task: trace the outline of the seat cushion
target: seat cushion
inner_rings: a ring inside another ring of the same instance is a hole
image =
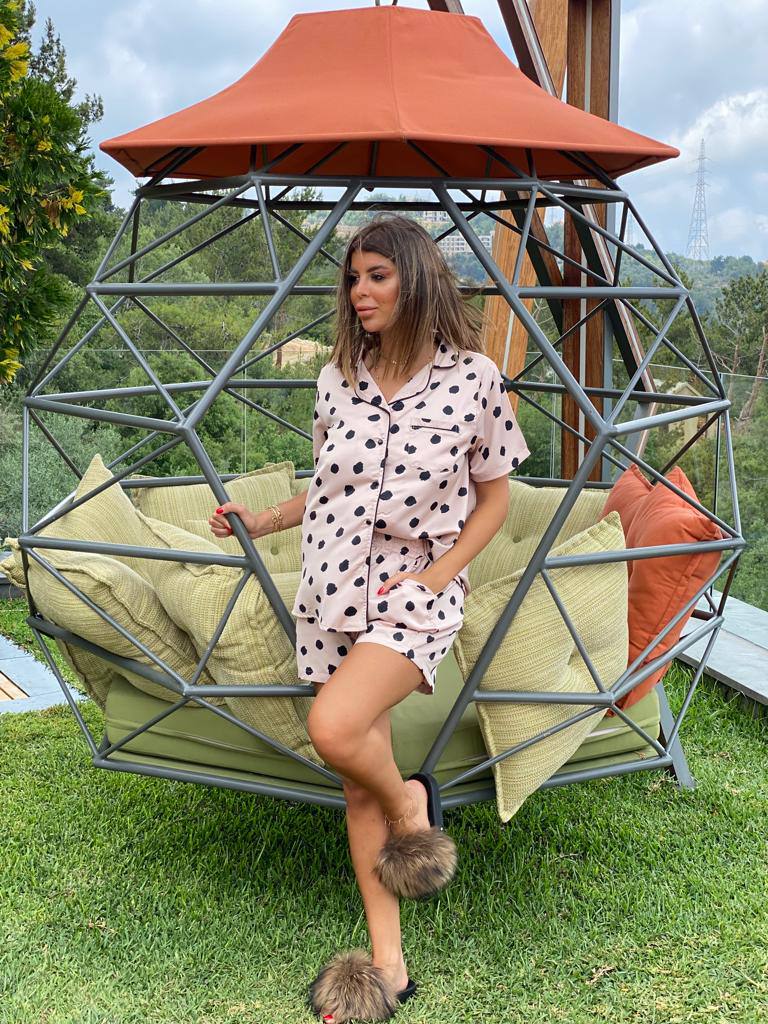
[[[210,710],[190,704],[172,713],[129,742],[118,758],[133,756],[170,767],[185,765],[187,770],[234,772],[241,778],[259,778],[276,785],[295,784],[312,791],[332,791],[316,771],[274,750],[237,725],[223,719]],[[414,692],[391,709],[390,716],[394,757],[403,778],[422,768],[425,759],[462,688],[463,680],[452,649],[438,667],[435,695],[428,696]],[[602,719],[559,772],[625,761],[635,754],[641,758],[654,756],[654,750],[631,727]],[[117,678],[108,695],[105,717],[106,737],[114,743],[153,718],[163,707],[160,702]],[[474,703],[468,704],[433,773],[441,783],[485,761],[487,754]],[[628,711],[628,716],[656,740],[659,734],[659,705],[656,690]],[[483,788],[493,784],[492,772],[487,769],[460,786],[461,790]],[[307,697],[307,710],[314,698]]]
[[[628,609],[629,636],[628,663],[632,663],[717,570],[721,556],[720,551],[694,551],[686,554],[656,556],[628,561],[629,596]],[[617,479],[606,501],[607,515],[616,508],[625,526],[627,548],[721,540],[724,535],[720,527],[661,482],[651,485],[633,465]],[[624,710],[642,699],[664,675],[670,665],[668,661],[617,702]],[[642,660],[642,666],[664,653],[677,642],[692,612],[692,608],[678,623]],[[698,500],[693,486],[681,468],[676,466],[666,475],[668,479],[690,497]]]
[[[480,689],[560,693],[597,693],[597,688],[571,634],[542,578],[536,575],[480,683]],[[628,642],[626,562],[619,561],[549,569],[550,578],[604,686],[608,688],[625,668]],[[527,797],[569,759],[606,711],[602,709],[494,764],[498,811],[502,821],[508,821]],[[570,720],[590,706],[559,703],[478,702],[477,711],[488,752],[494,756]],[[522,576],[523,569],[475,588],[466,598],[464,622],[455,641],[457,662],[464,678],[468,677]],[[624,538],[619,515],[615,512],[552,549],[551,555],[596,553],[624,549]]]

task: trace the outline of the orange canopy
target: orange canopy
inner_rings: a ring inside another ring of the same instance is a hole
[[[178,112],[101,143],[100,147],[139,177],[155,173],[178,147],[204,147],[171,177],[205,178],[241,175],[272,160],[292,144],[298,147],[275,164],[273,173],[358,176],[413,177],[489,178],[510,176],[510,170],[477,147],[486,143],[528,174],[530,155],[539,177],[572,179],[586,176],[558,150],[587,153],[612,177],[680,154],[677,149],[561,102],[533,83],[507,58],[477,17],[394,6],[295,14],[274,43],[243,77],[216,94]],[[313,172],[311,168],[343,141],[347,143]],[[442,172],[408,143],[416,143],[442,168]]]

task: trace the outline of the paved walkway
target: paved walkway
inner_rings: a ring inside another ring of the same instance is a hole
[[[23,698],[0,699],[0,713],[22,712],[43,709],[54,705],[67,703],[66,698],[56,677],[46,664],[36,659],[32,654],[0,635],[0,680],[4,676],[27,695]],[[74,699],[78,702],[87,699],[73,692]]]

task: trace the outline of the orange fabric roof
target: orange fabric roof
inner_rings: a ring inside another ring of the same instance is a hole
[[[543,178],[585,177],[559,150],[587,152],[612,177],[680,154],[677,149],[560,102],[533,83],[504,55],[478,17],[395,6],[296,14],[260,60],[236,82],[208,98],[126,134],[101,142],[100,147],[139,177],[154,173],[176,147],[205,147],[171,177],[200,178],[240,175],[277,157],[289,144],[301,145],[273,167],[274,173],[304,174],[343,140],[348,144],[313,172],[319,175],[369,175],[376,142],[375,177],[441,176],[439,171],[407,143],[419,143],[451,178],[509,177],[511,172],[497,161],[487,166],[488,157],[476,144],[493,145],[503,157],[528,172],[526,149],[531,149],[538,175]]]

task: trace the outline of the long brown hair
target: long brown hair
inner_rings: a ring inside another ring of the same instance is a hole
[[[356,368],[360,359],[371,350],[377,359],[382,348],[379,332],[366,333],[351,302],[350,289],[351,260],[355,251],[370,252],[385,256],[395,264],[399,275],[400,289],[390,324],[393,339],[392,358],[403,365],[403,372],[409,371],[421,353],[435,341],[445,339],[461,351],[483,351],[481,331],[485,315],[469,302],[483,287],[464,298],[458,287],[459,280],[446,262],[442,252],[428,232],[416,222],[404,216],[382,213],[360,228],[349,240],[340,269],[337,290],[336,336],[330,359],[347,379],[356,384]]]

